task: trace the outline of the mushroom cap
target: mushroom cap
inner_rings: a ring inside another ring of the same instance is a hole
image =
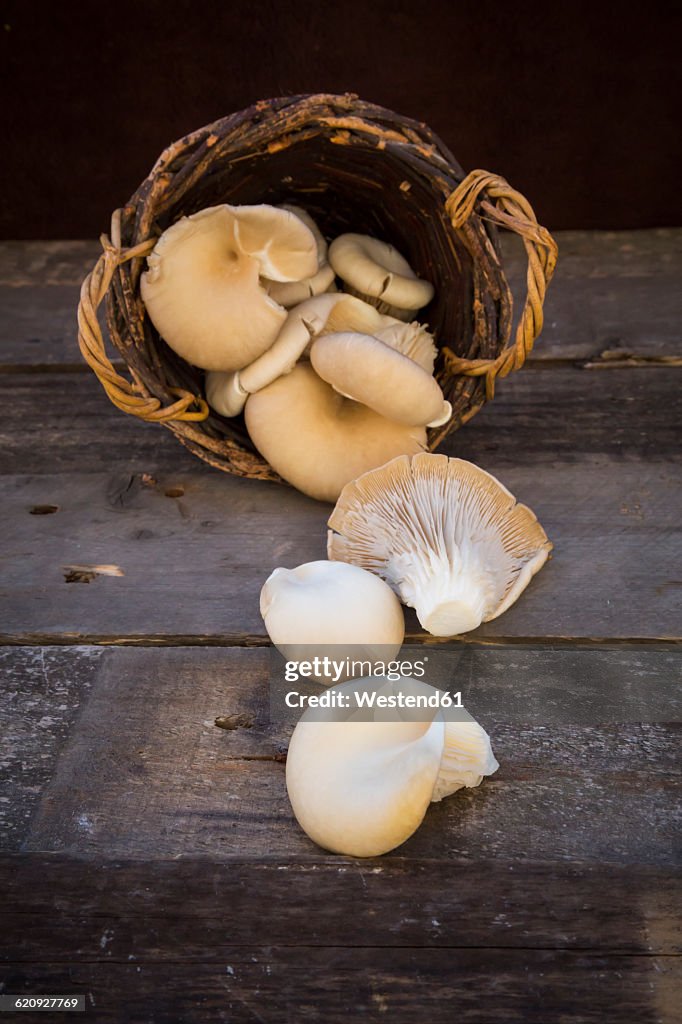
[[[496,478],[468,461],[431,454],[420,454],[411,458],[401,457],[376,470],[368,472],[345,487],[329,520],[328,557],[350,562],[375,572],[391,585],[403,602],[416,610],[421,625],[433,635],[450,636],[466,632],[502,614],[515,601],[547,559],[553,546],[531,510],[516,500]]]
[[[425,370],[428,374],[433,375],[437,355],[437,351],[432,334],[422,325],[417,322],[405,323],[396,319],[392,322],[372,332],[373,336],[415,362]],[[394,319],[390,317],[383,317],[387,320]]]
[[[334,283],[335,277],[333,269],[327,260],[327,242],[313,219],[305,209],[291,204],[280,204],[279,208],[285,210],[298,217],[312,233],[315,239],[317,248],[317,269],[314,274],[299,281],[285,282],[278,282],[267,280],[263,282],[271,298],[286,308],[289,309],[311,297],[324,293]]]
[[[234,217],[236,228],[235,235],[242,252],[257,260],[260,275],[276,282],[299,281],[316,273],[318,266],[317,243],[313,232],[297,215],[286,209],[260,204],[227,207]]]
[[[315,242],[312,233],[293,214],[270,207],[231,207],[225,205],[207,208],[174,224],[163,233],[148,259],[148,269],[141,277],[141,294],[152,322],[169,346],[188,362],[207,370],[231,371],[247,365],[272,345],[286,317],[286,311],[269,297],[260,285],[259,278],[265,265],[271,275],[302,275],[316,265]]]
[[[404,638],[404,617],[401,605],[391,588],[376,575],[345,563],[321,560],[304,564],[292,569],[278,568],[273,571],[263,586],[260,596],[260,611],[272,642],[286,658],[299,660],[326,656],[392,661],[399,651]]]
[[[260,390],[281,376],[290,373],[299,358],[310,343],[312,338],[324,327],[329,310],[340,299],[339,295],[322,295],[304,302],[290,310],[283,325],[272,346],[252,363],[241,370],[228,373],[213,371],[207,374],[205,387],[207,400],[212,407],[222,415],[230,417],[238,415],[243,409],[249,394]]]
[[[323,501],[335,501],[342,489],[350,480],[400,454],[412,454],[426,448],[425,430],[394,423],[363,406],[344,398],[318,377],[309,364],[299,362],[290,373],[250,396],[245,407],[246,426],[256,448],[279,475],[304,493]]]
[[[478,785],[484,776],[498,769],[486,734],[478,724],[472,721],[446,721],[442,711],[432,710],[409,714],[377,712],[375,716],[354,709],[352,695],[368,685],[383,694],[438,692],[427,684],[405,677],[383,684],[376,678],[355,680],[332,687],[327,691],[347,696],[349,708],[318,708],[306,711],[294,730],[288,750],[286,769],[287,790],[295,816],[308,837],[327,850],[352,856],[368,857],[381,855],[403,844],[420,826],[430,802],[464,786]],[[440,775],[444,763],[451,778]]]
[[[434,289],[430,283],[418,278],[405,258],[390,244],[365,235],[349,233],[340,236],[331,243],[328,254],[329,261],[340,278],[358,292],[404,310],[417,310],[428,304],[433,297]]]
[[[445,400],[436,380],[416,362],[374,337],[364,334],[345,332],[334,334],[325,334],[314,341],[310,353],[311,362],[317,374],[341,394],[365,405],[394,422],[415,426],[436,425],[446,421],[451,413],[451,406]]]

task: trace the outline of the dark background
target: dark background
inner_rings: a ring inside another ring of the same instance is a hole
[[[669,5],[642,4],[634,14],[617,3],[493,3],[488,0],[338,2],[248,3],[153,0],[76,3],[23,1],[0,4],[0,109],[4,154],[0,159],[0,238],[71,238],[95,236],[108,228],[111,210],[125,202],[168,142],[216,118],[267,96],[316,91],[350,91],[428,123],[442,136],[466,171],[479,166],[502,174],[531,199],[541,220],[553,229],[642,227],[680,224],[682,217],[679,181],[679,21]]]

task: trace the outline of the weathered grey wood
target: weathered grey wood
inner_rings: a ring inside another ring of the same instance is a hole
[[[161,472],[154,483],[122,472],[5,477],[3,488],[3,527],[0,538],[3,572],[0,584],[0,633],[5,640],[47,637],[71,639],[193,636],[229,639],[245,635],[266,636],[258,607],[259,590],[272,569],[326,557],[326,523],[330,507],[279,485],[233,478],[210,469],[195,469],[191,471]],[[680,516],[682,471],[671,464],[625,459],[618,463],[611,459],[504,467],[499,475],[511,491],[533,508],[555,545],[553,556],[510,610],[468,637],[525,637],[668,638],[680,636]],[[123,576],[100,576],[89,583],[65,583],[65,565],[119,565]],[[31,515],[29,510],[47,504],[59,506],[53,515]],[[422,632],[412,612],[407,613],[408,633]],[[482,465],[495,469],[493,456]],[[180,488],[183,497],[167,497]]]
[[[533,362],[551,359],[589,359],[608,349],[621,348],[645,356],[682,355],[679,324],[682,318],[682,296],[679,285],[682,274],[682,229],[657,229],[648,231],[584,232],[568,231],[558,232],[559,256],[557,271],[546,296],[544,328],[532,355]],[[515,298],[522,301],[525,285],[525,257],[518,239],[505,233],[501,236],[507,271]]]
[[[69,364],[87,370],[87,366],[82,360],[77,344],[77,327],[76,312],[80,288],[76,285],[37,285],[26,288],[0,284],[0,372],[17,366]]]
[[[35,965],[10,965],[1,971],[7,990],[23,992],[85,992],[88,1011],[104,1023],[196,1024],[304,1021],[334,1024],[356,1019],[370,1022],[427,1020],[433,1024],[451,1024],[453,1018],[466,1024],[621,1024],[637,1020],[638,1024],[678,1024],[680,973],[679,958],[546,951],[395,949],[351,950],[339,947],[287,950],[271,946],[229,953],[222,964],[107,963],[103,957],[94,963],[66,965],[58,962]]]
[[[102,251],[99,241],[93,240],[37,241],[20,240],[0,242],[0,284],[15,287],[26,287],[46,285],[79,285],[95,263]]]
[[[109,857],[241,856],[311,856],[320,852],[300,831],[292,816],[285,790],[283,758],[291,731],[290,723],[270,720],[269,653],[262,649],[112,649],[78,669],[89,677],[90,690],[28,827],[22,827],[22,850],[61,852],[96,860]],[[501,770],[476,790],[464,791],[430,809],[421,828],[400,851],[408,857],[577,860],[668,865],[679,860],[679,728],[671,725],[555,725],[555,686],[549,686],[547,724],[509,724],[504,706],[498,704],[501,670],[492,651],[489,679],[484,671],[465,702],[490,730]],[[543,717],[543,672],[519,670],[519,688],[534,705],[533,718]],[[652,676],[668,687],[679,673],[679,660],[664,659]],[[230,730],[215,728],[216,717],[239,715],[240,727]],[[641,649],[628,667],[634,679],[647,656]],[[84,662],[88,653],[72,652],[76,661]],[[16,652],[18,666],[25,654]]]
[[[41,960],[122,961],[133,947],[137,961],[219,962],[243,948],[264,943],[285,947],[320,947],[335,943],[350,947],[380,946],[467,949],[484,946],[501,948],[601,950],[604,954],[627,953],[674,955],[682,948],[682,926],[674,908],[682,887],[681,879],[668,869],[577,863],[562,865],[529,861],[520,868],[503,862],[454,859],[448,862],[391,856],[364,862],[340,857],[281,860],[277,858],[231,858],[219,863],[192,859],[90,862],[61,856],[32,854],[0,858],[4,926],[0,940],[0,959],[28,963]]]
[[[557,232],[560,254],[557,272],[547,296],[544,328],[532,360],[592,358],[605,349],[624,348],[648,356],[680,354],[679,325],[682,314],[678,283],[682,272],[682,230],[660,229],[645,231],[601,232]],[[15,364],[75,363],[79,358],[75,342],[75,313],[79,285],[101,252],[98,242],[0,242],[0,365]],[[525,284],[525,255],[517,239],[503,233],[502,240],[506,271],[520,302]]]
[[[594,371],[569,368],[532,368],[498,383],[495,400],[483,408],[471,422],[446,440],[440,451],[475,461],[494,472],[511,465],[540,465],[608,459],[626,463],[640,457],[655,462],[679,458],[682,423],[682,368],[647,368]],[[189,455],[168,430],[156,424],[146,424],[115,409],[92,374],[0,374],[0,400],[6,413],[0,425],[0,472],[41,474],[76,469],[82,474],[110,469],[150,472],[162,467],[168,470],[202,466],[201,461]]]
[[[41,793],[51,777],[60,751],[66,740],[94,678],[94,666],[104,653],[102,649],[89,647],[70,650],[51,648],[0,649],[0,720],[3,724],[0,746],[0,849],[17,847],[27,830]]]

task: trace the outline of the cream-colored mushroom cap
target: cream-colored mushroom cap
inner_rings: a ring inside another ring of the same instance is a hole
[[[314,220],[305,209],[291,204],[282,204],[278,207],[298,217],[309,229],[315,238],[317,249],[317,270],[313,275],[300,281],[282,282],[271,281],[266,278],[263,282],[268,294],[278,303],[288,309],[293,307],[309,298],[325,292],[335,281],[335,272],[327,260],[328,245]]]
[[[431,335],[420,324],[406,324],[381,314],[373,307],[358,298],[342,293],[326,293],[306,300],[291,309],[273,345],[249,366],[234,372],[211,371],[207,374],[205,386],[206,396],[210,406],[222,415],[230,417],[238,415],[243,409],[249,395],[265,387],[279,377],[290,372],[298,359],[308,353],[313,340],[317,335],[343,330],[376,332],[376,337],[385,338],[387,346],[403,353],[431,374],[436,352]],[[449,406],[442,406],[448,415],[450,410]]]
[[[286,311],[269,297],[260,284],[259,276],[265,272],[279,280],[296,279],[314,271],[317,264],[315,240],[309,229],[293,214],[267,206],[233,207],[224,205],[205,209],[179,221],[163,233],[148,259],[148,269],[141,277],[141,294],[152,322],[169,346],[190,363],[208,370],[235,370],[250,363],[272,345],[286,317]]]
[[[437,352],[433,337],[426,327],[415,321],[410,323],[395,321],[370,333],[378,339],[414,361],[431,375],[433,374]]]
[[[418,364],[375,337],[357,333],[344,332],[336,334],[326,334],[316,339],[310,351],[311,362],[317,374],[341,394],[365,405],[394,422],[415,426],[436,426],[448,421],[452,411],[435,379]]]
[[[338,661],[346,659],[392,661],[400,650],[404,637],[404,614],[396,595],[386,583],[374,574],[345,563],[320,560],[301,565],[294,569],[276,568],[260,590],[260,610],[269,636],[273,643],[287,659],[302,660],[328,656]],[[324,679],[329,683],[345,677],[345,672],[338,676]]]
[[[345,484],[359,475],[403,453],[411,454],[423,450],[427,444],[424,428],[406,426],[389,421],[363,406],[344,398],[318,377],[309,364],[299,363],[289,375],[282,377],[249,397],[245,409],[246,426],[254,445],[278,474],[305,494],[322,501],[335,501]]]
[[[306,310],[312,307],[325,322],[319,333],[324,334],[350,332],[371,335],[417,363],[431,375],[437,353],[432,336],[426,328],[417,322],[407,323],[380,312],[366,301],[350,294],[341,292],[331,295],[327,293],[297,307]],[[326,304],[313,307],[314,301]]]
[[[412,458],[402,457],[353,481],[345,487],[329,520],[328,557],[349,562],[377,573],[390,584],[404,603],[414,608],[424,629],[437,636],[452,636],[473,630],[482,622],[496,618],[513,604],[548,557],[552,545],[531,509],[519,503],[495,477],[469,462],[440,455],[420,454]]]
[[[469,715],[466,721],[446,720],[444,713],[435,709],[405,716],[354,710],[355,696],[363,687],[385,696],[438,694],[434,688],[410,678],[382,684],[376,678],[355,680],[331,688],[328,692],[340,695],[349,706],[307,710],[294,730],[287,755],[286,780],[291,806],[301,827],[314,842],[330,851],[357,857],[377,856],[391,851],[407,840],[420,826],[430,802],[439,800],[465,786],[475,786],[498,768],[487,734]]]
[[[428,304],[434,296],[434,289],[432,284],[417,277],[407,260],[390,244],[365,235],[349,233],[339,236],[330,244],[328,256],[332,266],[349,290],[385,305],[379,307],[383,311],[392,313],[402,319],[410,319],[410,313]]]
[[[238,415],[243,409],[249,394],[260,390],[281,376],[289,373],[312,340],[324,327],[331,309],[343,296],[326,294],[308,300],[291,309],[273,345],[255,361],[243,369],[229,373],[215,371],[207,373],[205,385],[206,396],[210,406],[222,415],[230,417]]]

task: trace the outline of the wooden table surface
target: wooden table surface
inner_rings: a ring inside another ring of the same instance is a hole
[[[490,731],[501,769],[481,786],[432,806],[420,830],[393,855],[365,861],[325,854],[306,838],[292,817],[283,783],[288,727],[268,720],[268,641],[258,611],[258,592],[272,568],[324,557],[327,507],[283,486],[231,478],[196,461],[165,429],[128,418],[111,405],[77,353],[74,325],[78,286],[98,252],[92,241],[0,244],[0,348],[2,513],[0,638],[2,739],[2,991],[8,993],[85,993],[89,1018],[101,1022],[334,1022],[338,1020],[567,1024],[673,1022],[680,1007],[680,680],[681,588],[680,353],[682,230],[625,233],[561,233],[558,273],[550,289],[545,332],[527,369],[499,384],[496,399],[442,449],[490,469],[537,514],[555,545],[554,556],[508,614],[439,650],[467,674],[471,709]],[[123,574],[88,576],[70,566],[114,564]],[[239,714],[239,728],[216,729],[215,718]],[[428,643],[410,612],[408,640]],[[510,250],[511,277],[520,280],[521,260]]]

